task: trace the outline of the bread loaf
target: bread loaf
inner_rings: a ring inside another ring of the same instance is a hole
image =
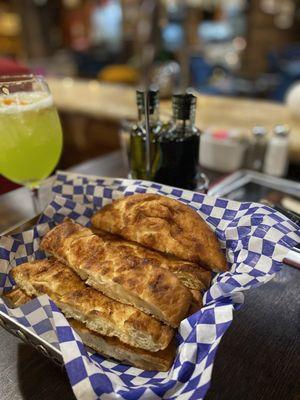
[[[125,305],[108,298],[101,293],[91,288],[87,287],[81,279],[70,269],[55,259],[45,259],[30,263],[26,263],[13,268],[12,275],[18,286],[29,296],[37,296],[43,294],[48,294],[67,317],[73,318],[83,323],[90,329],[95,332],[111,337],[116,336],[123,342],[135,347],[137,347],[151,351],[156,351],[164,349],[168,346],[173,336],[174,332],[171,328],[154,319],[131,306]]]
[[[121,342],[117,337],[110,337],[98,334],[92,331],[79,321],[72,319],[67,320],[81,338],[84,344],[104,356],[109,358],[113,358],[126,364],[132,365],[139,368],[147,370],[168,371],[172,364],[175,356],[175,342],[173,339],[166,349],[155,352],[151,352],[133,347]],[[29,296],[18,287],[5,295],[5,299],[8,300],[10,307],[18,307],[33,299]]]
[[[158,259],[148,258],[148,252],[125,243],[118,243],[96,235],[90,230],[70,220],[66,220],[47,233],[41,243],[41,248],[45,250],[68,265],[88,284],[111,298],[126,304],[132,305],[173,327],[177,327],[186,316],[191,302],[191,293],[178,277],[167,269],[161,267]]]
[[[176,257],[159,252],[151,250],[143,246],[131,241],[124,240],[120,236],[114,235],[96,228],[93,228],[93,232],[99,236],[104,242],[108,243],[114,254],[118,252],[140,259],[142,264],[150,264],[158,266],[168,270],[176,275],[181,280],[184,285],[190,289],[198,290],[198,291],[207,289],[209,286],[211,278],[211,271],[208,270],[194,263],[179,259]]]
[[[92,223],[94,227],[119,235],[128,240],[132,240],[149,248],[174,255],[181,259],[186,260],[200,264],[214,271],[218,272],[227,271],[226,258],[221,250],[219,242],[214,233],[196,211],[181,202],[168,197],[155,194],[135,194],[115,201],[105,206],[92,217]]]

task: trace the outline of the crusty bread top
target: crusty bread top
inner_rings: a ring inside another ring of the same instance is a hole
[[[79,238],[86,237],[91,235],[91,230],[77,223],[73,223],[72,219],[65,218],[64,222],[60,224],[56,227],[49,231],[43,238],[41,242],[41,249],[47,251],[51,251],[51,253],[55,254],[55,257],[63,261],[64,261],[68,248],[68,244],[72,242],[75,238]],[[55,231],[55,239],[53,237]]]
[[[135,194],[115,201],[110,204],[105,206],[92,217],[92,224],[97,228],[122,236],[122,237],[139,243],[149,248],[174,255],[182,259],[201,264],[216,272],[227,270],[226,260],[215,234],[195,210],[179,201],[167,197],[154,194]]]
[[[151,344],[155,351],[166,348],[173,336],[173,330],[151,317],[130,306],[112,300],[93,289],[86,286],[82,280],[70,269],[55,259],[45,259],[29,263],[25,263],[12,269],[12,275],[19,287],[25,291],[27,295],[34,296],[45,294],[49,295],[65,313],[67,309],[72,309],[82,318],[95,321],[97,324],[101,319],[104,329],[107,324],[107,332],[100,332],[109,336],[114,336],[110,331],[109,326],[122,333],[123,341],[131,345],[135,345],[133,338],[137,331],[142,336],[151,338]]]
[[[174,256],[155,251],[147,248],[134,242],[122,239],[120,236],[109,233],[93,227],[93,232],[99,236],[102,240],[104,242],[109,244],[112,251],[128,257],[132,256],[135,260],[139,260],[143,265],[152,263],[152,265],[161,267],[168,270],[176,275],[184,284],[184,285],[190,289],[199,290],[208,289],[211,279],[211,272],[208,270],[194,263],[184,260],[182,260]]]
[[[101,291],[106,295],[123,303],[132,305],[141,310],[150,314],[173,327],[177,327],[186,316],[191,302],[191,295],[189,290],[178,277],[166,268],[162,268],[158,259],[148,258],[145,249],[112,240],[96,235],[90,230],[70,220],[66,220],[47,233],[41,243],[41,248],[49,252],[56,257],[62,260],[85,280],[87,284]],[[84,232],[81,236],[80,229]]]
[[[24,291],[19,288],[16,288],[6,293],[2,296],[7,300],[8,300],[9,304],[10,307],[13,308],[19,307],[28,302],[33,298],[29,296],[24,292]]]
[[[202,296],[200,292],[195,290],[191,290],[192,296],[192,302],[189,311],[189,316],[197,312],[201,309],[203,305],[202,300]]]

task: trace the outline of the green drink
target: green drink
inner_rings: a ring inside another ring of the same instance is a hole
[[[31,187],[37,187],[40,181],[50,175],[59,160],[62,148],[62,132],[60,122],[50,94],[42,91],[28,92],[16,92],[9,95],[0,95],[0,173],[12,181]]]

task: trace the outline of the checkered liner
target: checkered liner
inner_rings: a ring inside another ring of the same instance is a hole
[[[297,226],[271,208],[254,203],[240,203],[212,197],[143,181],[122,180],[106,178],[100,179],[76,176],[72,174],[59,173],[52,191],[58,195],[47,208],[34,228],[22,234],[5,237],[0,240],[0,284],[2,292],[11,288],[13,283],[7,273],[11,268],[27,260],[45,257],[38,249],[39,239],[48,230],[67,216],[85,225],[89,225],[89,220],[95,209],[99,208],[117,198],[136,193],[150,192],[162,194],[179,200],[193,207],[215,231],[227,256],[231,271],[214,276],[212,287],[204,295],[204,307],[181,323],[177,337],[177,354],[171,370],[166,373],[145,371],[107,360],[100,356],[86,351],[79,337],[72,329],[64,317],[46,295],[42,296],[15,310],[11,310],[0,299],[0,309],[18,320],[53,344],[59,343],[72,387],[77,398],[86,400],[99,399],[202,399],[208,390],[214,359],[219,342],[232,321],[233,310],[243,301],[242,290],[267,282],[280,268],[281,262],[289,249],[300,242],[300,233]]]

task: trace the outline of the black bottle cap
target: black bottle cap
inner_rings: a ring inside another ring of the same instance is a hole
[[[172,96],[172,103],[173,115],[175,119],[186,120],[190,119],[191,118],[191,114],[194,113],[196,105],[197,98],[194,95],[190,94],[177,94]]]
[[[157,90],[150,90],[148,91],[149,101],[149,110],[150,114],[153,114],[159,103],[159,91]],[[145,101],[144,97],[145,91],[139,90],[137,90],[136,93],[137,104],[139,109],[142,113],[145,113]]]

